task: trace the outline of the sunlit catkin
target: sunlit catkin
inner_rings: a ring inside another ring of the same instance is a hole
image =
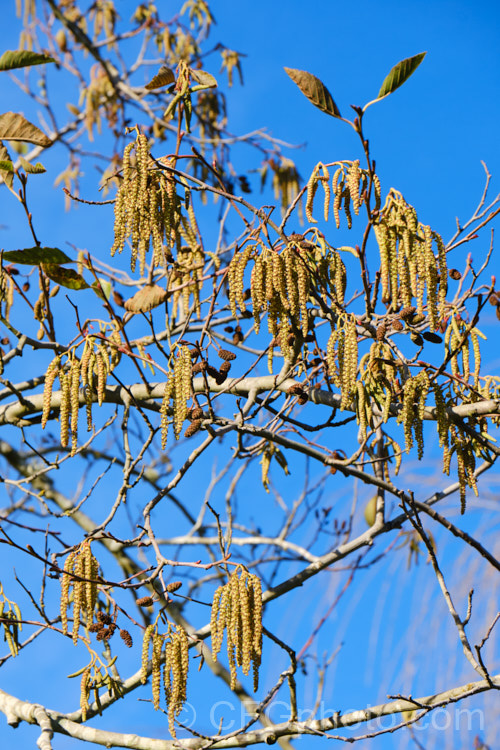
[[[85,602],[85,583],[80,579],[85,575],[84,564],[84,559],[81,553],[76,558],[74,569],[74,573],[78,578],[73,578],[73,630],[72,637],[74,645],[77,645],[78,641],[78,636],[81,619],[81,615]]]
[[[70,424],[71,428],[71,455],[75,454],[77,449],[78,429],[79,403],[80,369],[80,362],[76,356],[73,356],[71,363],[70,374],[70,394],[71,420]]]
[[[60,611],[63,634],[67,634],[68,628],[68,620],[67,611],[69,604],[69,589],[72,581],[71,574],[74,569],[74,565],[77,554],[77,550],[74,550],[67,556],[64,567],[64,571],[61,576],[61,588]]]
[[[89,702],[90,686],[92,682],[90,674],[91,670],[88,667],[83,673],[81,678],[80,689],[80,706],[82,714],[82,722],[85,722],[87,717],[87,713],[89,709]]]
[[[70,373],[66,372],[61,369],[58,373],[59,377],[61,393],[60,412],[59,420],[60,422],[60,438],[61,446],[65,448],[68,446],[69,438],[69,424],[71,405],[71,390],[70,392],[71,378]]]
[[[155,625],[151,624],[146,627],[143,636],[142,652],[141,663],[141,671],[140,675],[142,684],[146,684],[148,675],[149,653],[150,643],[153,636],[155,629]]]
[[[211,621],[212,651],[215,661],[220,651],[224,633],[226,633],[227,651],[231,676],[231,690],[236,687],[236,666],[242,667],[243,673],[248,676],[252,663],[254,670],[254,691],[258,686],[258,669],[260,665],[262,648],[262,594],[260,581],[257,576],[248,573],[242,566],[238,566],[231,575],[227,583],[217,589],[213,598]]]
[[[60,610],[63,633],[67,634],[68,624],[67,611],[69,604],[69,588],[73,585],[73,641],[76,646],[78,642],[78,633],[83,614],[87,627],[92,623],[94,609],[97,601],[98,585],[98,562],[91,552],[90,541],[85,541],[68,555],[61,578],[61,589]]]
[[[165,696],[168,712],[169,729],[172,736],[176,737],[175,726],[175,719],[181,711],[186,700],[186,690],[189,660],[187,635],[183,628],[179,626],[173,627],[169,622],[169,628],[165,638],[164,683]]]
[[[157,632],[155,632],[152,639],[153,646],[152,649],[152,687],[153,703],[155,710],[158,710],[160,706],[161,679],[162,652],[164,641],[164,637]]]
[[[43,397],[43,407],[41,425],[43,429],[46,426],[50,413],[52,393],[54,382],[58,374],[60,366],[60,357],[58,356],[52,360],[47,369],[45,379]]]

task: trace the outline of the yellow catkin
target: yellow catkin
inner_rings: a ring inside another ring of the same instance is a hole
[[[153,703],[155,710],[159,710],[160,704],[161,678],[162,648],[163,650],[164,638],[159,633],[155,632],[153,636],[152,661],[152,687]]]
[[[254,253],[254,246],[248,244],[241,254],[239,262],[236,271],[235,284],[236,282],[236,298],[241,311],[244,312],[246,311],[244,288],[244,276],[246,268],[250,259]]]
[[[238,291],[236,287],[237,269],[240,258],[239,252],[236,252],[229,264],[227,272],[228,294],[231,313],[235,319],[238,315],[237,304],[237,293]]]
[[[465,339],[461,348],[462,362],[462,376],[463,382],[467,385],[469,380],[470,374],[470,357],[469,346],[470,338],[468,335]]]
[[[367,406],[365,388],[364,384],[360,381],[357,381],[356,386],[356,403],[357,421],[359,425],[359,431],[363,439],[366,435],[368,425],[366,412]]]
[[[239,592],[238,592],[241,605],[241,639],[243,646],[241,658],[241,666],[245,675],[249,674],[251,663],[251,655],[253,647],[251,614],[247,587],[248,579],[248,573],[243,570],[238,581]]]
[[[174,380],[173,373],[169,373],[165,386],[160,412],[161,418],[161,447],[163,451],[166,447],[168,434],[168,428],[169,408],[170,400],[174,392]]]
[[[297,285],[299,300],[301,320],[302,334],[304,338],[307,336],[308,330],[308,322],[307,303],[309,296],[310,277],[305,262],[302,258],[298,257],[296,265],[297,275]]]
[[[324,173],[322,180],[322,183],[324,191],[324,197],[323,214],[325,222],[328,220],[329,213],[329,209],[331,198],[331,193],[329,181],[329,176],[328,171],[325,166],[323,169]]]
[[[338,330],[333,330],[327,342],[326,361],[327,363],[329,380],[339,387],[340,384],[338,368],[337,350],[338,340]]]
[[[188,670],[188,644],[187,635],[182,627],[176,626],[175,631],[169,623],[169,629],[166,637],[164,671],[164,682],[165,698],[167,703],[169,727],[172,736],[176,737],[175,726],[175,718],[179,715],[186,700],[186,689]]]
[[[70,374],[60,370],[58,374],[60,383],[61,394],[60,413],[59,419],[60,421],[60,438],[61,446],[65,448],[68,446],[69,438],[69,422],[71,406],[70,378]]]
[[[316,167],[313,171],[307,185],[307,190],[305,212],[307,221],[312,224],[317,223],[315,219],[313,218],[312,213],[314,198],[315,194],[317,190],[318,182],[318,177],[317,173],[318,167]]]
[[[80,362],[75,355],[72,360],[70,372],[70,393],[71,415],[71,455],[75,454],[77,449],[78,429],[79,403],[80,368]]]
[[[249,578],[250,606],[253,630],[253,653],[260,656],[262,651],[262,611],[263,607],[262,600],[262,586],[260,578],[252,574]]]
[[[229,642],[230,640],[234,646],[236,664],[241,667],[243,636],[241,625],[241,603],[239,585],[239,580],[238,576],[233,574],[230,578],[228,584],[230,588],[231,616],[230,625],[227,636]]]
[[[141,669],[141,683],[144,684],[146,683],[148,675],[149,654],[150,642],[154,633],[155,627],[153,624],[149,624],[144,631],[142,648]]]
[[[343,171],[342,167],[339,167],[334,174],[332,182],[332,191],[334,195],[333,210],[334,221],[337,229],[340,227],[340,218],[339,214],[344,184],[343,179]]]
[[[86,381],[90,389],[95,392],[94,372],[94,368],[96,364],[96,354],[92,347],[89,354],[87,366],[86,371]],[[81,369],[82,381],[83,379],[83,368],[81,364]]]
[[[281,301],[281,306],[288,310],[289,304],[287,294],[285,271],[283,259],[281,255],[275,253],[272,257],[272,270],[274,291]]]
[[[174,403],[174,434],[177,440],[181,434],[183,423],[187,417],[188,409],[187,403],[191,395],[191,385],[192,369],[190,352],[187,346],[181,346],[178,355],[174,362],[173,377],[174,391],[173,389]]]
[[[82,609],[85,605],[85,583],[78,579],[84,577],[85,572],[84,567],[84,559],[81,553],[77,557],[74,568],[74,574],[80,578],[73,578],[73,632],[72,637],[74,645],[77,645],[78,641],[78,636],[81,619],[81,615]]]
[[[390,301],[389,272],[389,240],[387,227],[383,224],[375,224],[374,229],[379,249],[380,259],[380,270],[382,289],[382,302],[386,303]]]
[[[215,660],[220,651],[224,632],[226,632],[227,650],[231,679],[231,688],[235,689],[237,678],[237,666],[242,666],[244,674],[248,674],[253,663],[254,689],[258,687],[258,669],[260,665],[262,646],[262,594],[260,580],[239,566],[231,575],[227,583],[216,591],[212,607],[211,625],[212,641],[212,650]]]
[[[83,673],[81,678],[80,691],[80,706],[82,713],[82,722],[85,722],[87,717],[87,713],[89,710],[89,702],[90,686],[92,681],[90,675],[91,670],[88,667]]]
[[[106,364],[102,349],[100,346],[95,355],[97,360],[95,362],[97,374],[97,394],[99,407],[101,406],[105,398],[105,393],[107,374]]]
[[[390,297],[389,301],[391,301],[395,304],[397,303],[398,295],[398,237],[397,232],[392,228],[389,233],[388,242],[388,257],[389,267],[390,289]]]
[[[476,390],[479,388],[479,375],[481,364],[481,356],[477,331],[474,327],[470,333],[470,340],[472,345],[474,356],[474,373],[473,371],[474,384],[473,385]]]
[[[438,276],[435,258],[432,247],[433,234],[430,226],[423,226],[424,234],[424,246],[427,292],[427,310],[431,329],[435,331],[438,326],[438,311],[437,307],[438,299]]]
[[[98,587],[97,579],[99,564],[91,552],[90,543],[86,541],[68,555],[61,578],[61,593],[60,606],[61,620],[63,633],[67,634],[68,624],[67,611],[69,604],[69,587],[73,585],[73,643],[78,644],[78,632],[83,612],[88,627],[92,621],[94,609],[97,601]]]
[[[354,160],[351,165],[348,172],[348,183],[350,195],[352,200],[353,210],[356,215],[358,215],[361,202],[359,193],[361,174],[359,166],[359,160]]]
[[[64,567],[64,571],[61,576],[61,587],[60,610],[62,629],[63,633],[67,635],[68,629],[68,620],[67,611],[69,604],[69,590],[72,579],[71,578],[71,574],[74,569],[75,560],[78,552],[74,550],[67,556]]]
[[[58,374],[60,363],[60,358],[58,355],[48,366],[45,378],[43,397],[43,403],[42,418],[41,422],[42,428],[45,428],[50,414],[52,391],[54,382]]]
[[[440,236],[429,227],[419,223],[415,209],[406,202],[401,194],[391,188],[388,195],[383,209],[376,208],[375,234],[380,248],[381,262],[382,301],[388,303],[392,301],[394,305],[412,306],[414,296],[418,313],[423,313],[425,293],[427,297],[427,314],[431,329],[436,331],[445,312],[447,281],[446,256],[445,247]],[[433,250],[433,241],[437,247],[437,258]],[[377,191],[381,190],[378,183]]]
[[[438,257],[439,275],[440,279],[439,283],[438,304],[438,308],[439,317],[443,317],[445,312],[446,299],[448,287],[448,272],[446,254],[446,249],[443,241],[441,237],[437,232],[433,232],[433,237],[436,243],[438,250]]]
[[[220,626],[223,625],[223,617],[221,616],[222,610],[221,606],[222,602],[222,596],[225,590],[226,589],[221,586],[216,589],[213,599],[211,611],[211,629],[212,651],[214,661],[217,661],[217,658],[222,646],[223,631]]]
[[[259,333],[260,327],[260,312],[264,305],[264,277],[265,269],[261,255],[258,255],[255,260],[251,278],[251,285],[252,307],[254,322],[254,329],[256,333]]]
[[[339,366],[339,373],[341,392],[341,410],[346,409],[355,390],[358,364],[358,352],[356,326],[355,319],[351,316],[344,316],[343,325],[339,336],[337,354]]]
[[[91,546],[89,542],[83,544],[84,571],[85,583],[85,603],[87,626],[92,622],[94,609],[97,601],[97,583],[98,563],[91,551]]]

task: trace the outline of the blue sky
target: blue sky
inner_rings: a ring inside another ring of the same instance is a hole
[[[467,219],[480,197],[484,182],[483,159],[492,174],[492,196],[500,191],[500,156],[498,130],[500,119],[500,5],[496,2],[424,1],[403,3],[398,0],[343,2],[238,0],[216,0],[211,4],[217,23],[211,37],[246,55],[243,60],[244,88],[237,83],[228,93],[230,129],[238,134],[264,128],[285,142],[303,146],[289,152],[305,179],[316,163],[360,157],[359,147],[352,129],[314,109],[284,73],[284,65],[312,72],[326,84],[344,116],[350,117],[350,104],[362,105],[375,97],[388,71],[399,60],[427,50],[425,61],[403,87],[367,112],[365,128],[385,191],[392,185],[417,207],[419,218],[447,237],[454,232],[455,216]],[[411,684],[424,693],[449,686],[461,667],[439,660],[439,640],[455,638],[443,612],[443,626],[427,636],[436,648],[437,677],[419,665],[419,641],[404,652],[397,634],[413,625],[420,638],[433,611],[442,606],[437,595],[428,593],[433,573],[422,563],[416,576],[408,577],[405,550],[381,570],[367,569],[358,587],[320,633],[318,654],[333,652],[335,643],[346,642],[340,658],[333,664],[325,694],[326,707],[347,710],[383,700],[388,691],[399,692]],[[59,157],[57,150],[43,161],[53,169],[33,190],[33,211],[45,244],[62,246],[76,237],[88,248],[106,248],[111,230],[82,209],[63,215],[61,194],[49,190]],[[289,633],[298,649],[306,639],[310,622],[318,621],[340,588],[336,578],[326,576],[307,587],[308,608],[299,612],[275,601],[269,608],[269,626]],[[494,709],[483,732],[477,723],[468,735],[453,729],[434,733],[434,746],[417,734],[426,747],[471,747],[475,732],[491,742],[495,732]],[[499,522],[486,525],[484,513],[494,505],[498,476],[472,505],[468,522],[492,544]],[[23,225],[6,198],[2,197],[0,224],[7,226],[0,238],[5,250],[20,247],[27,241]],[[437,460],[423,466],[411,461],[405,477],[409,486],[418,486],[423,493],[442,480]],[[18,34],[13,0],[6,0],[0,37],[2,48],[15,48]],[[407,735],[385,736],[357,747],[381,750],[414,746]],[[440,549],[445,564],[457,578],[458,545],[444,536]],[[29,742],[34,737],[30,729],[22,726],[15,735],[0,717],[0,737],[6,745],[14,740]],[[350,488],[340,484],[328,488],[326,500],[348,508]],[[15,96],[6,82],[3,109],[30,110],[22,95]],[[141,734],[160,727],[158,716],[143,726],[134,725],[137,707],[126,716],[114,713]],[[494,345],[486,347],[489,370],[498,371],[498,356]],[[313,685],[303,679],[304,705],[314,701]],[[9,686],[24,698],[10,665],[6,670]],[[123,18],[128,18],[133,2],[118,0],[117,7]],[[252,154],[242,151],[238,158],[241,171],[251,166]],[[56,749],[77,747],[77,742],[58,737],[53,744]],[[472,566],[463,577],[482,581],[485,572]],[[53,655],[43,655],[37,668],[47,675]],[[268,498],[259,489],[258,512],[267,513]],[[413,671],[401,686],[399,673],[410,661]],[[486,317],[488,332],[495,336],[493,307]],[[296,745],[307,750],[320,743],[304,737]],[[483,254],[489,239],[485,236],[472,251]],[[456,267],[462,267],[468,248],[457,252]],[[490,272],[500,276],[499,262],[493,259]],[[206,687],[193,688],[193,704]],[[293,497],[293,487],[282,485],[285,497]],[[49,685],[52,706],[57,707],[58,697]],[[361,508],[367,491],[359,487]],[[223,81],[223,77],[207,63],[207,68]],[[273,671],[278,663],[269,666],[269,685]],[[93,174],[84,183],[90,187]]]

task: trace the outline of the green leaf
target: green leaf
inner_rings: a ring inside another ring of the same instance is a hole
[[[0,58],[0,71],[6,71],[19,68],[48,63],[55,62],[55,59],[47,55],[26,50],[6,50]]]
[[[401,86],[413,73],[420,64],[427,53],[423,52],[409,58],[404,59],[394,66],[386,77],[378,94],[377,99],[384,97],[391,93]]]
[[[19,114],[11,112],[8,112],[0,115],[0,140],[25,141],[44,147],[50,146],[52,142],[42,131]]]
[[[43,263],[56,264],[72,262],[70,258],[62,251],[57,248],[43,247],[34,247],[26,249],[4,252],[2,257],[8,261],[23,264],[34,265],[38,265]]]
[[[98,277],[99,283],[96,281],[92,283],[91,287],[100,298],[105,300],[109,300],[111,294],[112,288],[110,282],[104,278]]]
[[[33,174],[38,174],[45,173],[46,171],[45,167],[39,162],[35,164],[32,164],[21,156],[19,156],[19,160],[22,166],[26,173]]]
[[[341,114],[330,93],[321,81],[313,75],[305,71],[298,70],[285,67],[284,70],[299,88],[304,95],[318,108],[322,111],[334,117],[341,117]]]
[[[190,68],[189,70],[191,78],[198,84],[207,88],[213,88],[218,86],[217,81],[214,76],[207,72],[202,70],[197,70]]]
[[[75,290],[79,290],[89,288],[89,286],[82,276],[72,269],[68,269],[53,263],[43,263],[42,268],[44,272],[50,279],[64,287]]]
[[[151,80],[145,87],[147,90],[151,90],[163,87],[173,83],[175,83],[175,75],[171,68],[166,66],[162,66],[159,71]]]
[[[3,171],[13,173],[14,171],[14,166],[11,160],[2,160],[4,159],[0,160],[0,171]]]

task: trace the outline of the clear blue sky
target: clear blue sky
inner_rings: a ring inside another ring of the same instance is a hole
[[[364,124],[384,187],[396,186],[417,207],[420,218],[447,237],[453,233],[457,214],[464,221],[473,210],[484,186],[482,159],[493,175],[492,194],[500,192],[500,4],[494,1],[401,0],[316,1],[215,0],[211,5],[217,21],[211,37],[248,56],[243,60],[244,88],[237,83],[228,93],[230,128],[239,134],[264,127],[285,142],[307,145],[290,153],[303,177],[307,177],[316,163],[360,157],[353,130],[313,108],[284,73],[283,66],[308,70],[324,80],[344,116],[350,116],[350,104],[361,105],[375,97],[389,69],[398,61],[422,51],[428,53],[422,65],[402,89],[368,111]],[[331,652],[341,640],[346,645],[330,674],[333,686],[343,686],[341,695],[328,685],[325,692],[326,707],[344,711],[384,700],[384,692],[408,690],[408,683],[398,683],[398,672],[409,656],[401,650],[398,635],[410,622],[420,634],[440,601],[426,593],[432,574],[424,565],[410,583],[417,589],[409,591],[404,552],[382,571],[368,570],[355,595],[347,597],[345,607],[322,632],[318,653]],[[52,196],[49,176],[34,192],[34,210],[45,244],[63,247],[78,234],[85,248],[103,245],[102,228],[97,222],[92,228],[83,210],[63,215],[55,226],[53,208],[61,198]],[[338,590],[336,580],[313,582],[305,594],[311,605],[307,612],[289,611],[286,602],[270,604],[269,622],[276,631],[290,633],[298,649],[307,636],[309,622],[319,620]],[[436,657],[436,668],[444,677],[419,670],[419,642],[411,646],[411,684],[427,692],[449,686],[454,674],[467,674]],[[473,735],[480,734],[491,743],[499,729],[498,708],[491,707],[484,730],[474,723],[468,736],[455,729],[434,733],[435,747],[472,747]],[[18,35],[13,0],[4,0],[1,48],[16,48]],[[8,227],[0,236],[4,249],[22,246],[7,198],[2,196],[0,223]],[[19,748],[30,747],[34,734],[24,726],[14,733],[0,716],[0,740],[7,748],[17,740]],[[357,745],[372,750],[414,747],[408,736],[397,734]],[[145,726],[134,725],[134,708],[123,719],[125,730],[146,734],[161,723],[157,716]],[[430,483],[429,471],[413,462],[408,471],[408,482]],[[452,571],[458,550],[448,539],[440,550]],[[481,508],[493,500],[487,491],[471,514],[473,526],[481,527]],[[2,95],[3,109],[27,109],[21,96],[12,101]],[[24,698],[23,690],[10,667],[6,670],[12,691]],[[452,629],[445,628],[428,636],[432,644],[453,636]],[[346,487],[332,488],[329,497],[347,503]],[[53,748],[76,748],[78,743],[57,736]],[[118,0],[117,7],[123,18],[128,18],[133,2]],[[305,702],[314,702],[313,685],[303,681]],[[490,370],[498,370],[498,353],[489,348]],[[308,750],[320,744],[303,737],[296,746]],[[37,669],[48,670],[53,654],[43,656]],[[193,668],[193,704],[201,695]],[[493,260],[490,271],[500,277],[500,263]],[[499,525],[482,531],[491,540]],[[429,469],[441,483],[438,463]],[[51,695],[50,707],[58,708],[57,695]],[[251,158],[241,153],[242,170]],[[44,161],[56,165],[57,152]],[[493,336],[494,312],[488,312]],[[464,256],[458,255],[456,265],[462,267]],[[268,680],[271,685],[274,672],[270,666]],[[263,512],[268,498],[261,494]],[[432,747],[418,734],[427,750]]]

